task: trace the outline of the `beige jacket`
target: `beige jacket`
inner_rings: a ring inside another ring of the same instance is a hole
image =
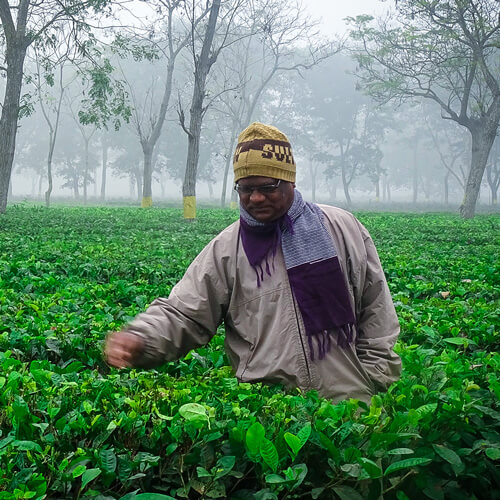
[[[355,344],[344,350],[334,343],[324,359],[311,362],[308,344],[302,319],[292,294],[281,250],[275,256],[273,276],[266,276],[258,288],[255,273],[248,261],[239,237],[239,222],[233,223],[210,242],[191,264],[180,282],[173,288],[169,297],[156,299],[144,314],[139,314],[126,329],[143,337],[146,348],[136,365],[148,368],[183,357],[189,350],[208,343],[222,321],[226,325],[225,348],[237,378],[243,382],[265,381],[308,390],[315,389],[323,396],[336,401],[350,397],[368,401],[373,393],[385,389],[400,376],[401,360],[392,350],[399,332],[398,320],[374,244],[367,231],[353,215],[338,208],[320,205],[326,216],[327,227],[331,233],[348,286],[357,321]]]

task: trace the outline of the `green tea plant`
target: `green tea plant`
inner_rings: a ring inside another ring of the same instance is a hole
[[[370,406],[353,399],[335,405],[312,392],[287,391],[280,387],[237,382],[223,352],[223,329],[208,344],[175,363],[150,371],[110,369],[102,360],[102,342],[107,332],[118,329],[159,295],[165,297],[203,246],[238,215],[230,210],[201,210],[198,221],[186,225],[178,209],[34,208],[13,206],[0,220],[0,499],[40,498],[149,500],[215,498],[246,499],[375,499],[379,498],[482,499],[500,499],[499,367],[498,316],[500,219],[496,216],[482,216],[466,221],[451,215],[357,214],[375,239],[403,329],[396,349],[403,359],[403,375],[387,392],[373,397]]]

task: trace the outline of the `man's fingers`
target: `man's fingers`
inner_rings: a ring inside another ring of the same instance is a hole
[[[143,342],[140,336],[127,332],[123,331],[121,332],[112,332],[106,339],[106,343],[104,351],[104,355],[108,363],[113,366],[119,368],[132,367],[134,359],[143,347]]]
[[[107,360],[108,364],[117,368],[126,368],[131,366],[131,364],[126,360],[118,356],[112,355],[108,355]]]

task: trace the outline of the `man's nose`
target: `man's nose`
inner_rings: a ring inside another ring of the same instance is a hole
[[[250,201],[254,203],[259,203],[265,200],[265,195],[264,195],[256,189],[253,189],[250,195]]]

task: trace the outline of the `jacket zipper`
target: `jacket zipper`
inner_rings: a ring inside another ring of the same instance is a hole
[[[292,292],[290,288],[294,309],[297,325],[298,333],[302,348],[306,367],[308,377],[309,381],[309,388],[312,388],[312,380],[311,373],[308,360],[307,357],[307,353],[304,344],[301,331],[299,318],[297,308],[296,302]]]

